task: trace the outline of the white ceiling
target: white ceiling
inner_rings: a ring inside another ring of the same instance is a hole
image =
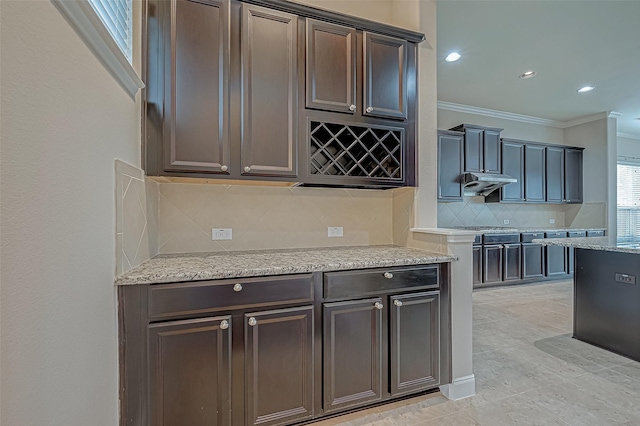
[[[483,1],[438,0],[437,12],[438,100],[453,103],[566,122],[609,111],[619,112],[618,133],[640,139],[640,0],[605,0]],[[458,51],[463,57],[456,62],[448,63],[443,60],[450,51]],[[534,78],[523,80],[518,76],[528,70],[534,70],[538,73]],[[575,91],[585,85],[593,85],[597,89],[581,95]]]

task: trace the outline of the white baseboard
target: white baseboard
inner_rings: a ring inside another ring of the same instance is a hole
[[[472,375],[454,379],[451,384],[444,385],[440,387],[442,394],[446,397],[451,400],[458,400],[470,397],[476,395],[475,388],[475,377],[472,373]]]

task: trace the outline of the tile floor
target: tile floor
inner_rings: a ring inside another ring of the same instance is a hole
[[[574,425],[579,426],[640,425],[640,363],[617,355],[571,338],[572,322],[572,281],[474,291],[473,319],[474,370],[477,396],[458,401],[449,401],[438,393],[406,400],[315,423],[314,426],[433,425]]]

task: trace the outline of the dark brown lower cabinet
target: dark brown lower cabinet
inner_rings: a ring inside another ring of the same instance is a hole
[[[569,270],[568,259],[568,253],[567,255],[568,248],[560,246],[546,246],[546,276],[567,275]]]
[[[521,279],[521,244],[505,244],[503,250],[503,281],[513,281]]]
[[[324,303],[323,308],[324,394],[324,412],[329,413],[382,400],[382,381],[383,377],[382,360],[382,298],[373,298],[364,300]]]
[[[440,359],[439,355],[440,329],[440,298],[439,291],[433,292],[417,293],[390,297],[390,325],[389,334],[390,356],[390,392],[393,397],[428,389],[440,384]]]
[[[482,246],[473,246],[473,285],[482,283]]]
[[[503,249],[502,245],[485,245],[483,248],[483,263],[484,267],[483,282],[486,283],[494,283],[502,281],[503,257]]]
[[[149,424],[156,426],[180,426],[185,425],[196,426],[231,425],[231,407],[230,403],[231,383],[231,316],[168,322],[148,325],[148,347],[150,398],[149,403]]]
[[[522,243],[522,277],[523,279],[535,277],[543,277],[545,274],[545,258],[543,254],[544,248],[541,244],[531,243]]]
[[[313,415],[313,306],[292,308],[256,313],[244,314],[245,326],[245,404],[247,416],[246,425],[271,425],[289,423],[310,419]]]

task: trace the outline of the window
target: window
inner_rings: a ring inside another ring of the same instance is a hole
[[[131,27],[132,23],[131,18],[131,0],[87,0],[94,9],[116,43],[131,64],[132,58],[132,51],[131,47],[132,41]]]
[[[619,161],[617,167],[617,224],[618,240],[623,242],[636,241],[640,241],[640,162],[626,162]]]

